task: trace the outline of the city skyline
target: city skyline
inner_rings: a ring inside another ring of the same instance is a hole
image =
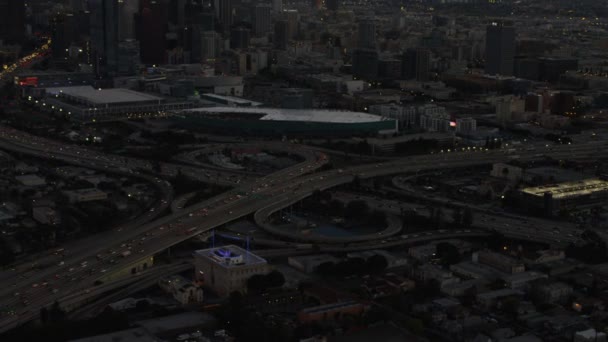
[[[338,341],[563,342],[606,341],[608,332],[608,130],[608,2],[592,0],[390,0],[368,1],[324,0],[83,0],[46,1],[0,1],[0,285],[0,341],[198,341]]]

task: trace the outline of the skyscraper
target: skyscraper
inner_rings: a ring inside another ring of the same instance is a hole
[[[431,55],[430,50],[423,48],[415,48],[417,49],[410,48],[405,51],[401,58],[401,76],[405,79],[415,79],[421,82],[427,82],[430,78],[430,63]]]
[[[376,26],[374,21],[370,19],[364,19],[359,22],[358,29],[358,47],[364,49],[376,49]]]
[[[254,31],[257,36],[264,35],[268,33],[272,30],[271,17],[271,13],[272,9],[269,5],[264,4],[255,6],[254,17]]]
[[[416,50],[416,80],[420,82],[428,82],[430,78],[430,63],[431,55],[430,50],[424,48],[420,48]]]
[[[167,4],[162,2],[157,1],[143,0],[140,6],[140,12],[136,17],[137,35],[137,39],[140,43],[140,51],[142,64],[160,64],[165,61],[166,41],[166,28],[168,17],[168,13]]]
[[[91,44],[95,62],[94,66],[98,74],[104,74],[116,71],[118,60],[118,54],[117,50],[119,38],[119,24],[118,20],[119,16],[118,2],[114,0],[91,0],[88,2],[90,13],[91,33]]]
[[[69,13],[59,13],[51,19],[51,32],[52,40],[51,49],[53,58],[56,59],[62,60],[68,56],[68,49],[71,43],[76,40],[76,34],[77,30],[76,26],[77,22],[73,14]]]
[[[135,24],[134,20],[135,16],[138,11],[139,7],[139,1],[135,0],[127,0],[118,2],[119,10],[119,41],[135,39]]]
[[[325,0],[325,2],[327,10],[333,11],[337,11],[339,7],[339,0]]]
[[[169,18],[170,22],[171,22],[179,27],[185,27],[186,11],[185,13],[186,5],[186,0],[170,0],[169,7]]]
[[[214,5],[216,16],[221,24],[224,33],[228,33],[233,22],[233,0],[215,0]]]
[[[0,0],[0,40],[11,42],[21,42],[25,36],[25,1],[11,0]]]
[[[281,50],[286,50],[288,43],[288,32],[289,28],[286,20],[279,20],[275,22],[274,29],[274,35],[273,40],[275,48]]]
[[[492,75],[504,75],[508,76],[513,75],[514,67],[515,43],[515,32],[514,27],[501,22],[493,22],[486,28],[486,58],[485,73]]]
[[[373,49],[356,49],[353,51],[352,64],[352,71],[354,77],[366,80],[376,80],[378,77],[378,66],[379,56],[377,50]]]
[[[245,27],[238,26],[233,28],[230,33],[230,49],[245,49],[249,47],[250,37],[250,30]]]
[[[279,13],[283,12],[283,0],[272,0],[272,4],[273,10],[275,13]]]
[[[218,34],[214,31],[207,31],[202,34],[201,40],[201,61],[205,61],[207,60],[216,58],[218,54]]]
[[[286,20],[287,21],[288,29],[287,35],[288,39],[294,39],[297,33],[298,33],[299,25],[298,27],[299,19],[299,14],[298,10],[293,9],[295,10],[286,10],[283,12]]]

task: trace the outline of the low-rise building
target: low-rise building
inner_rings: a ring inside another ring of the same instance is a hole
[[[424,264],[417,269],[417,277],[423,282],[427,282],[433,280],[438,282],[440,288],[455,283],[459,282],[459,279],[453,276],[452,272],[447,271],[436,265],[428,264]]]
[[[226,246],[195,251],[194,258],[196,280],[209,287],[220,296],[226,296],[235,291],[243,292],[247,292],[247,280],[252,276],[256,274],[265,274],[269,272],[269,266],[266,260],[252,253],[234,245]]]
[[[524,294],[522,291],[514,289],[510,289],[503,289],[482,293],[477,295],[476,299],[479,304],[484,308],[489,309],[493,307],[501,300],[510,297],[520,297]]]
[[[585,330],[583,331],[579,331],[574,334],[574,342],[605,342],[607,341],[607,337],[606,333],[598,331],[592,328],[592,329]]]
[[[593,208],[604,203],[608,198],[608,181],[595,178],[578,181],[525,188],[521,190],[522,199],[524,205],[542,210],[548,215],[556,215],[563,212],[574,211]]]
[[[526,270],[524,264],[509,256],[487,250],[483,250],[473,254],[473,261],[490,266],[496,269],[509,274],[513,274],[523,272]]]
[[[199,303],[203,301],[203,289],[195,285],[184,277],[177,275],[161,278],[158,283],[159,287],[173,296],[173,298],[182,304]]]
[[[347,254],[347,258],[357,258],[367,259],[375,255],[381,256],[385,258],[387,262],[387,268],[392,268],[404,266],[408,264],[407,258],[398,254],[389,252],[385,250],[369,250],[371,251],[356,252],[352,252]]]
[[[318,266],[326,262],[337,263],[339,259],[327,254],[319,254],[321,255],[299,256],[288,257],[288,264],[293,267],[303,272],[309,273],[313,273]]]
[[[475,279],[483,279],[492,280],[497,278],[505,274],[489,266],[482,264],[476,263],[469,261],[464,261],[450,266],[450,270],[460,277]]]
[[[496,178],[503,179],[507,180],[514,183],[520,181],[523,176],[523,169],[520,167],[507,164],[503,163],[494,163],[491,173],[491,176]]]
[[[88,189],[67,190],[62,193],[67,196],[69,201],[72,203],[77,203],[104,200],[108,198],[108,194],[105,192],[95,188],[86,188]]]
[[[348,301],[346,302],[341,302],[307,308],[299,312],[297,315],[299,322],[304,323],[319,321],[335,320],[347,315],[360,315],[365,312],[366,308],[363,304],[353,301]]]
[[[42,186],[43,186],[47,183],[44,179],[37,175],[33,174],[28,174],[30,175],[25,175],[17,176],[14,178],[22,184],[22,185],[31,187]]]
[[[525,271],[527,272],[522,272],[509,275],[503,278],[507,286],[513,289],[520,289],[525,288],[533,282],[537,280],[549,278],[547,275],[539,272],[531,271]]]
[[[546,250],[542,250],[527,254],[524,255],[524,262],[528,265],[537,265],[549,263],[565,259],[565,252],[562,250],[548,249]]]
[[[56,225],[61,222],[60,217],[57,211],[50,207],[46,206],[39,207],[34,207],[32,210],[32,215],[34,219],[38,222],[42,224],[49,225]]]
[[[537,287],[537,292],[541,300],[548,303],[552,303],[561,302],[567,299],[572,295],[573,291],[572,286],[562,282],[553,282],[555,283],[542,284]]]

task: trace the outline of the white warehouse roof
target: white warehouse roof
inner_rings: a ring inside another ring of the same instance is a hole
[[[48,95],[57,95],[64,94],[75,98],[79,98],[86,102],[93,104],[107,104],[130,103],[156,101],[164,100],[160,97],[123,88],[97,89],[90,86],[75,86],[71,87],[61,87],[45,88]]]
[[[206,108],[183,109],[182,113],[214,114],[229,113],[260,115],[265,115],[259,120],[291,121],[320,122],[331,123],[367,123],[390,120],[390,119],[375,115],[359,112],[332,110],[306,109],[259,108],[227,107],[208,107]]]

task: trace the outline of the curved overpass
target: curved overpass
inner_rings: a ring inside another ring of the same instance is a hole
[[[269,216],[284,208],[292,205],[307,197],[316,190],[325,190],[343,184],[351,182],[357,177],[363,179],[405,173],[421,172],[425,171],[482,165],[503,161],[507,158],[523,160],[532,160],[548,156],[561,159],[585,159],[591,156],[599,157],[606,156],[605,143],[594,143],[587,144],[550,146],[550,148],[542,147],[543,153],[537,151],[519,150],[517,155],[501,150],[474,152],[447,153],[412,157],[401,160],[375,164],[369,164],[350,168],[346,171],[342,170],[332,170],[302,179],[288,196],[278,196],[275,201],[257,211],[254,215],[255,222],[270,233],[283,237],[297,240],[302,238],[291,233],[283,231],[269,224]]]
[[[282,152],[290,154],[294,154],[305,160],[310,160],[314,158],[314,153],[312,149],[306,148],[294,148],[287,144],[263,141],[254,141],[246,143],[241,142],[229,144],[214,144],[202,147],[193,151],[182,153],[174,157],[175,161],[203,168],[208,169],[252,176],[259,176],[263,174],[245,170],[241,170],[226,168],[208,163],[201,162],[196,158],[202,155],[207,155],[221,151],[227,148],[250,148],[254,147],[262,150],[266,150]]]
[[[92,250],[81,254],[79,262],[88,262],[89,268],[106,266],[109,273],[118,270],[127,264],[162,251],[171,246],[231,221],[269,207],[275,211],[281,206],[286,207],[310,195],[317,189],[322,190],[353,181],[356,177],[365,178],[443,168],[486,164],[501,161],[507,157],[503,150],[478,153],[454,153],[419,156],[381,164],[364,165],[342,170],[333,170],[306,175],[327,163],[327,158],[321,154],[314,163],[283,170],[227,192],[203,203],[186,208],[183,213],[164,217],[152,223],[139,227],[128,236],[116,236],[104,242],[99,258],[95,257],[96,251]],[[19,279],[16,286],[12,288],[7,283],[0,291],[0,299],[5,303],[19,306],[17,316],[0,316],[0,332],[33,318],[24,314],[31,310],[38,312],[40,308],[52,303],[46,292],[30,288],[31,283],[48,277],[48,271],[45,275],[34,274],[30,279]],[[548,154],[556,158],[567,158],[574,159],[591,157],[595,158],[608,156],[606,143],[563,146],[556,146],[537,157],[538,152],[520,151],[517,159],[536,159]],[[61,280],[56,281],[54,285],[61,287],[61,291],[69,293],[85,288],[101,277],[98,273],[87,272],[76,263],[53,270],[63,278],[66,273],[80,277],[80,281],[72,284]],[[116,264],[107,265],[108,260],[114,257],[110,253],[125,251],[128,245],[133,245],[133,253]],[[12,291],[22,291],[31,297],[29,308],[20,307],[19,300],[12,295]],[[66,270],[72,266],[74,271]]]

